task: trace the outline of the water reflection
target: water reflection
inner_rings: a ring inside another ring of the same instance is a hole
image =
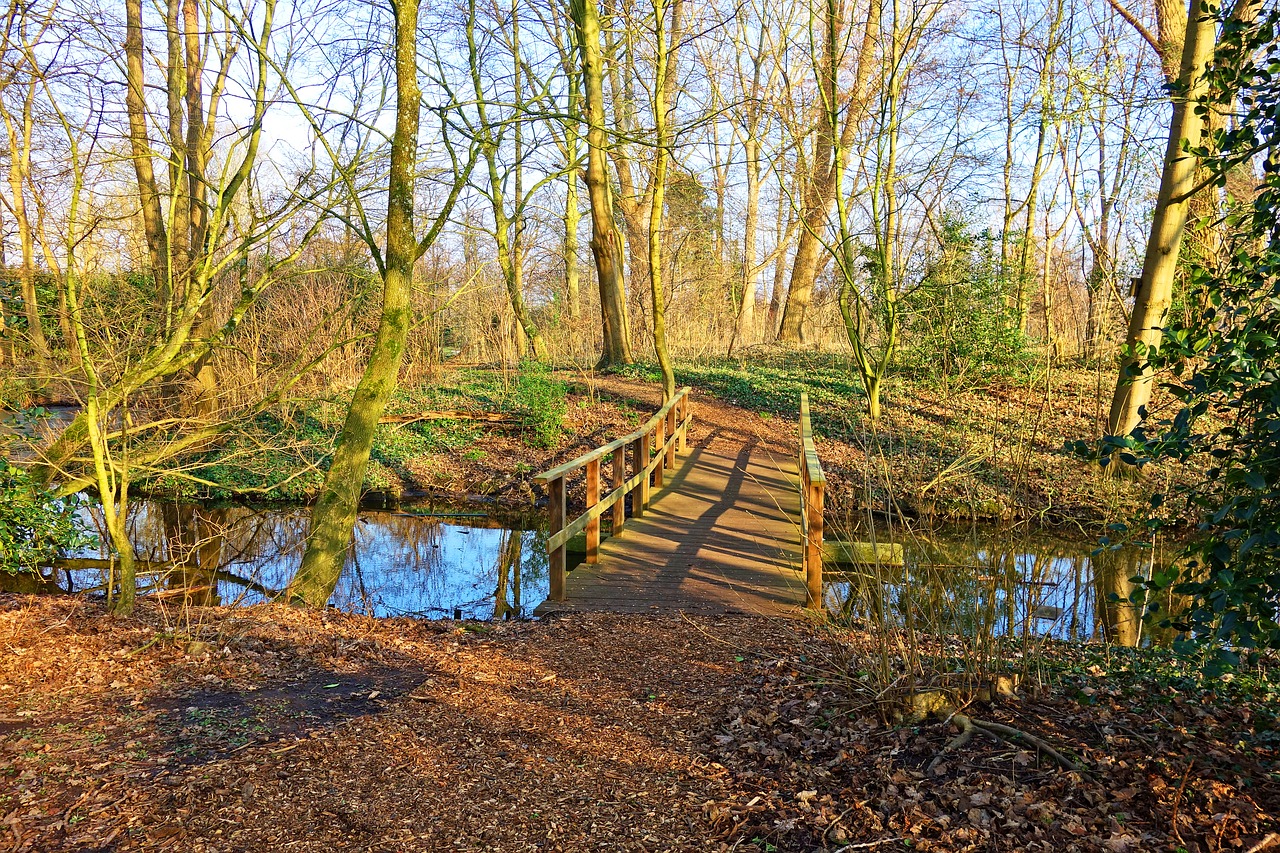
[[[971,637],[1047,636],[1070,641],[1099,640],[1130,647],[1172,639],[1157,635],[1128,600],[1135,587],[1132,577],[1149,577],[1153,561],[1163,569],[1176,548],[1125,548],[1094,553],[1098,545],[1087,537],[1070,540],[991,529],[908,531],[900,529],[861,530],[837,538],[902,544],[903,565],[828,567],[826,596],[829,609],[844,618],[902,630]],[[495,517],[446,507],[361,512],[342,577],[329,603],[346,611],[377,616],[407,615],[500,619],[526,616],[547,597],[548,583],[545,528],[537,517]],[[212,507],[168,502],[138,502],[128,524],[138,552],[140,583],[148,595],[199,606],[263,602],[284,587],[300,562],[310,519],[307,508]],[[103,591],[107,583],[105,551],[75,555],[95,559],[43,578],[28,575],[2,579],[17,592]]]
[[[1072,641],[1099,640],[1128,647],[1168,641],[1168,636],[1152,636],[1152,628],[1143,624],[1140,609],[1128,601],[1135,588],[1134,577],[1149,577],[1153,563],[1163,568],[1174,549],[1127,547],[1095,553],[1097,544],[1086,539],[1071,541],[1040,535],[1020,535],[1002,530],[943,529],[925,532],[896,530],[860,531],[850,538],[903,544],[903,565],[849,566],[827,575],[826,604],[833,613],[883,626],[970,637],[1045,636]]]
[[[375,616],[407,615],[485,619],[524,617],[545,598],[548,588],[544,531],[536,518],[518,517],[497,519],[481,513],[420,508],[401,511],[361,511],[341,579],[329,603],[342,610]],[[171,502],[145,501],[135,505],[128,524],[140,563],[139,579],[148,594],[198,605],[260,603],[285,586],[301,560],[309,524],[308,508],[209,507]],[[65,579],[70,590],[105,588],[105,570],[79,566]],[[105,552],[81,552],[78,557],[106,559]]]

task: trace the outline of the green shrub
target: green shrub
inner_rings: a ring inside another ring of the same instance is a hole
[[[513,389],[512,398],[512,410],[518,414],[529,440],[535,445],[548,448],[556,446],[561,436],[564,418],[567,412],[567,389],[563,382],[551,376],[544,366],[533,363],[523,365]]]
[[[904,321],[904,346],[900,362],[939,377],[968,378],[975,381],[1016,372],[1029,356],[1025,336],[1007,302],[1006,293],[1010,285],[999,276],[998,237],[987,231],[975,235],[963,216],[949,211],[943,215],[939,244],[930,252],[921,282],[905,294],[899,309]]]
[[[6,459],[0,458],[0,570],[11,573],[33,571],[57,557],[66,549],[96,544],[79,512],[81,501],[77,496],[59,498],[53,491],[35,484],[25,471]]]

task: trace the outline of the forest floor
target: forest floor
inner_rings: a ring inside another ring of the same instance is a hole
[[[893,697],[902,696],[901,660],[882,657],[868,634],[761,617],[593,616],[495,624],[385,620],[269,605],[237,610],[168,610],[148,601],[129,619],[106,615],[101,605],[78,598],[0,596],[0,848],[14,851],[743,850],[770,851],[1252,851],[1280,849],[1280,689],[1266,669],[1250,669],[1206,683],[1162,653],[1050,644],[1004,649],[1009,668],[1024,675],[1018,698],[964,707],[964,713],[1039,736],[1085,769],[1066,770],[1033,747],[980,736],[947,753],[955,729],[944,721],[894,722]],[[958,649],[942,647],[930,659],[940,666]]]
[[[1108,379],[1095,371],[1069,367],[961,382],[896,373],[884,388],[884,419],[873,428],[867,421],[860,385],[837,355],[788,351],[753,355],[751,361],[678,364],[677,380],[694,388],[693,442],[712,434],[726,442],[753,437],[789,454],[795,450],[799,392],[809,390],[820,456],[828,475],[827,517],[835,529],[863,527],[871,514],[958,521],[1028,522],[1095,534],[1111,522],[1128,520],[1144,506],[1146,497],[1178,474],[1167,469],[1132,480],[1107,476],[1063,450],[1065,442],[1097,436],[1109,392]],[[444,366],[430,384],[400,389],[388,410],[388,418],[402,420],[379,427],[365,487],[394,497],[487,501],[523,509],[542,497],[531,478],[538,472],[638,427],[661,403],[654,368],[641,364],[620,373],[601,375],[588,371],[514,371]],[[269,417],[189,470],[207,481],[222,484],[212,495],[307,501],[320,485],[327,452],[343,412],[339,401],[315,402]],[[192,497],[190,480],[176,484]],[[168,494],[166,483],[152,488]]]

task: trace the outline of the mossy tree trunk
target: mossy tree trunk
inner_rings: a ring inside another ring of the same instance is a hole
[[[614,207],[607,169],[608,143],[606,137],[599,9],[595,0],[571,0],[570,9],[582,66],[584,101],[588,124],[587,138],[588,162],[585,178],[591,208],[592,236],[590,243],[596,267],[601,306],[603,341],[602,354],[597,366],[603,368],[632,363],[622,260],[622,240],[614,218]]]
[[[1198,164],[1196,156],[1182,150],[1183,139],[1199,145],[1205,126],[1204,116],[1192,106],[1205,88],[1205,68],[1213,56],[1217,25],[1204,0],[1191,3],[1179,77],[1182,94],[1175,99],[1158,196],[1127,334],[1106,430],[1112,435],[1127,435],[1140,423],[1151,395],[1152,371],[1146,366],[1149,354],[1160,346],[1162,330],[1172,299],[1173,287],[1183,238],[1187,228],[1190,203]]]
[[[413,268],[418,252],[414,223],[414,190],[420,119],[420,92],[417,75],[417,0],[391,0],[394,23],[396,102],[395,124],[391,142],[385,252],[382,274],[383,295],[381,316],[369,360],[354,392],[320,495],[311,513],[311,527],[301,565],[284,593],[292,601],[315,607],[324,606],[338,583],[353,533],[361,489],[377,426],[396,384],[410,325]]]
[[[314,607],[324,607],[340,579],[355,524],[361,489],[377,426],[396,387],[412,317],[411,302],[414,264],[437,239],[470,175],[477,156],[473,148],[465,166],[456,163],[447,199],[422,238],[417,237],[414,226],[415,177],[417,168],[421,103],[417,61],[418,0],[389,0],[394,22],[395,121],[391,140],[384,250],[380,248],[376,232],[369,226],[358,234],[370,249],[383,281],[382,310],[370,357],[355,390],[335,446],[332,461],[311,516],[311,526],[302,563],[282,595],[291,602]],[[452,157],[455,151],[445,136]],[[448,122],[440,129],[447,134]]]

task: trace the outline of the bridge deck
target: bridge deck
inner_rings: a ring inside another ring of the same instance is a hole
[[[746,612],[774,614],[797,612],[805,602],[805,582],[800,570],[798,499],[794,461],[764,450],[753,441],[735,453],[705,444],[694,448],[651,499],[650,507],[640,518],[628,518],[623,533],[601,542],[598,564],[581,564],[568,574],[566,602],[544,602],[535,612],[610,611],[632,612],[681,611],[705,613]]]

